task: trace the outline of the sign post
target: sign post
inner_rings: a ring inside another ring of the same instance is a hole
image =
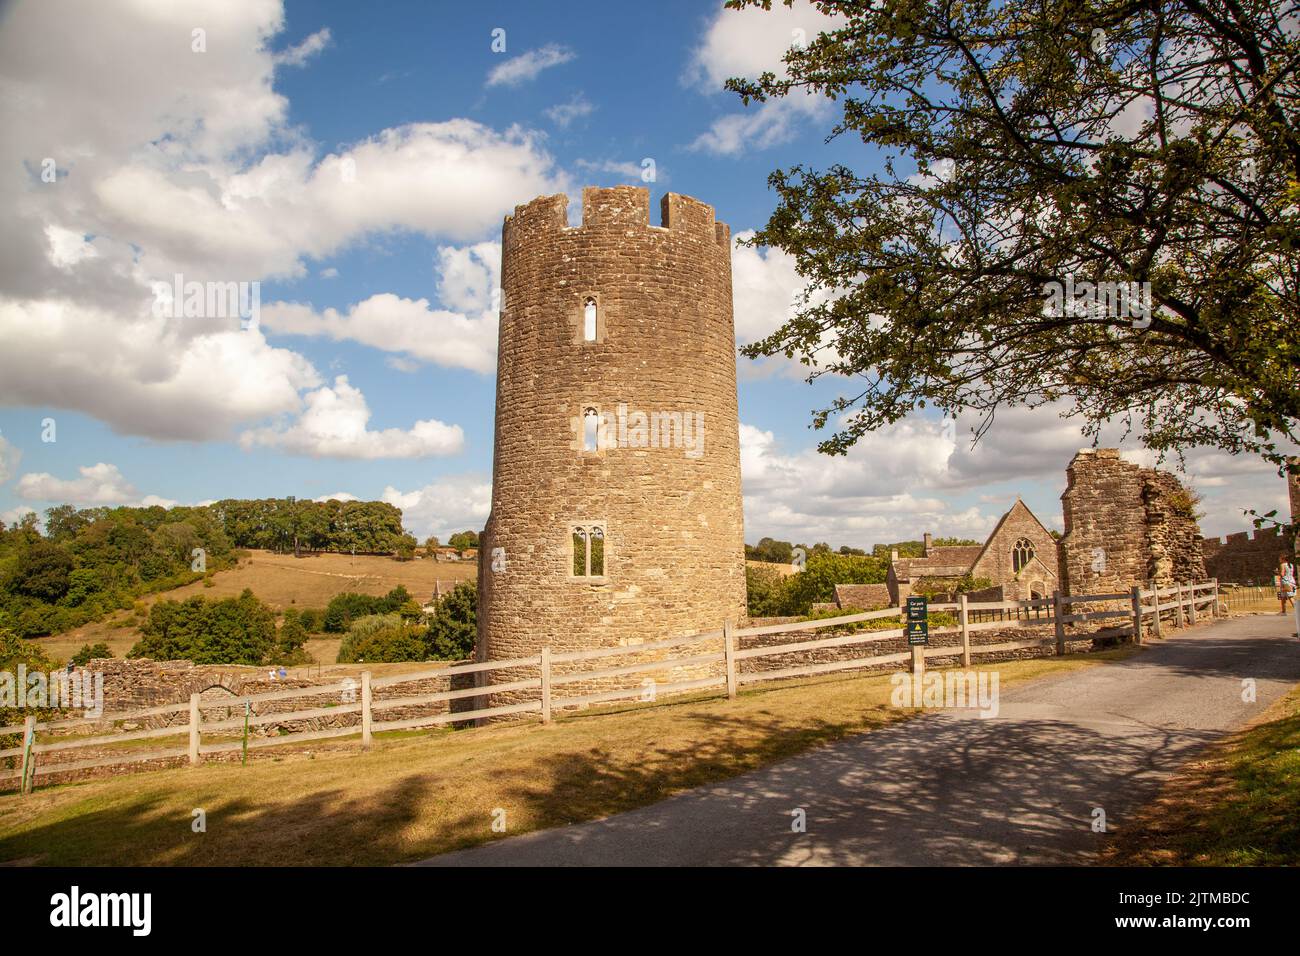
[[[923,596],[912,596],[907,598],[905,632],[907,636],[909,646],[919,646],[928,645],[928,599]]]

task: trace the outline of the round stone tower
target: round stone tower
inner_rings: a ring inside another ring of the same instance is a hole
[[[714,630],[745,615],[746,599],[729,227],[714,220],[714,208],[686,196],[664,195],[661,227],[649,224],[649,192],[642,187],[585,188],[582,226],[568,227],[565,195],[542,197],[518,208],[504,223],[492,508],[480,545],[477,656],[483,661],[532,656],[547,644],[556,652],[634,644]]]

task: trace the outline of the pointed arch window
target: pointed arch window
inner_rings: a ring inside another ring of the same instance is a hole
[[[571,577],[592,579],[605,577],[606,554],[605,547],[605,528],[603,523],[587,523],[571,525]]]
[[[1022,537],[1016,540],[1012,550],[1012,563],[1014,572],[1018,573],[1034,559],[1036,553],[1033,543],[1027,538]]]

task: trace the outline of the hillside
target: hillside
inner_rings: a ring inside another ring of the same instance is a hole
[[[256,550],[234,568],[214,573],[211,588],[200,581],[141,599],[146,607],[160,599],[181,600],[196,594],[215,599],[238,596],[246,587],[277,611],[290,607],[324,607],[335,594],[350,591],[379,596],[401,584],[419,601],[429,601],[440,580],[444,591],[459,581],[473,580],[477,574],[475,561],[448,562],[422,558],[401,562],[390,557],[341,554],[315,554],[296,559],[293,555]],[[116,657],[122,657],[139,638],[134,624],[131,612],[119,612],[108,620],[86,625],[61,634],[35,639],[53,656],[65,659],[86,643],[107,642]],[[323,663],[333,663],[337,652],[338,638],[308,641],[307,650]]]

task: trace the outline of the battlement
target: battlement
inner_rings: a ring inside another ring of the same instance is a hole
[[[726,248],[730,247],[730,229],[727,224],[716,221],[713,207],[694,198],[674,193],[666,193],[661,200],[661,226],[651,226],[649,214],[649,190],[644,187],[622,185],[611,187],[583,187],[582,225],[578,229],[598,231],[638,229],[660,229],[681,235],[696,234]],[[575,231],[567,223],[568,196],[559,194],[540,197],[515,208],[514,214],[505,218],[503,232],[508,240],[537,233],[562,230]]]

